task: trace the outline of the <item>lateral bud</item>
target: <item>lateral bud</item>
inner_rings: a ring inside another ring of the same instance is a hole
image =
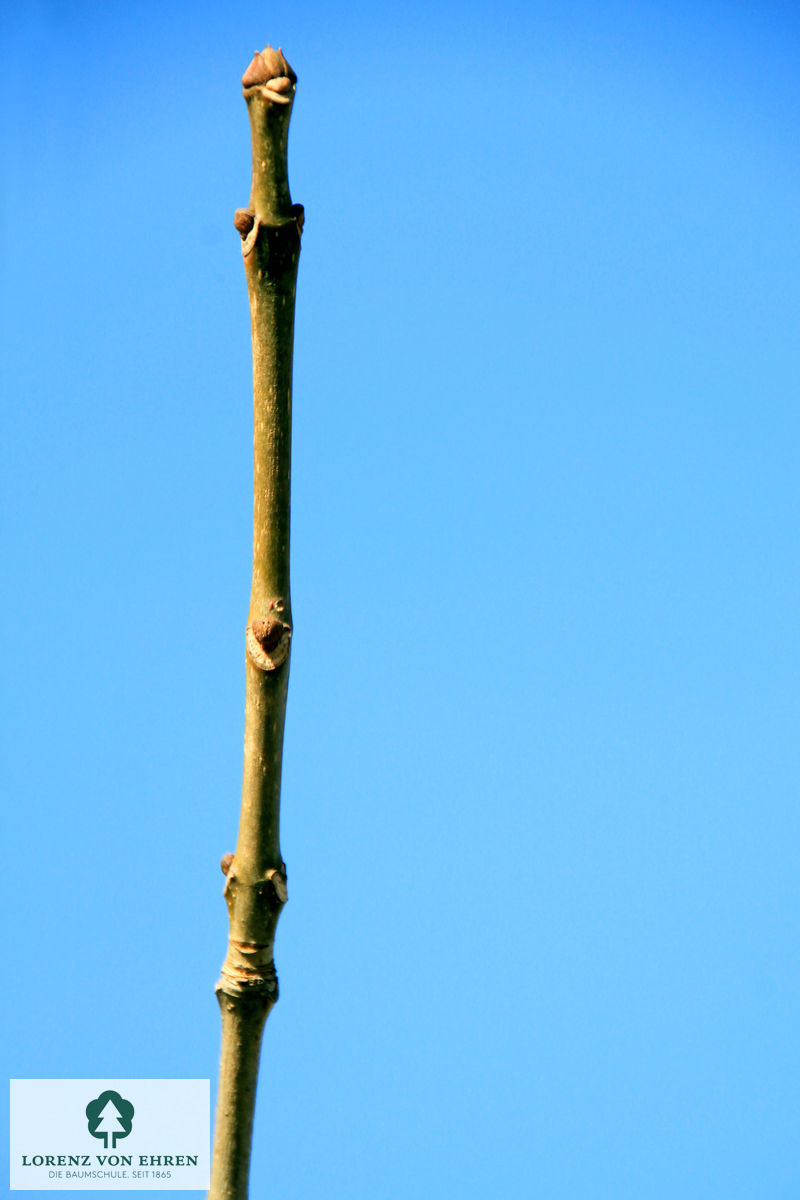
[[[288,657],[292,630],[292,626],[273,613],[269,613],[266,617],[254,619],[248,626],[246,632],[246,649],[251,662],[261,671],[273,671],[284,663]]]
[[[276,648],[282,637],[284,628],[283,622],[278,617],[269,617],[265,619],[258,619],[252,622],[252,628],[254,636],[265,653],[269,653]]]
[[[235,227],[244,240],[252,229],[255,222],[255,215],[251,209],[240,209],[235,210],[233,221]]]

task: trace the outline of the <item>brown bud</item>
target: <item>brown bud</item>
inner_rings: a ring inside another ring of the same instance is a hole
[[[227,876],[231,869],[234,859],[234,855],[231,853],[227,853],[221,858],[220,866],[223,874]]]
[[[296,81],[296,76],[280,49],[276,51],[268,45],[263,51],[255,53],[253,58],[242,78],[242,85],[245,89],[270,83],[270,87],[277,91],[285,90],[286,86],[282,82],[284,78],[288,79],[290,88]]]
[[[245,238],[251,230],[255,222],[255,215],[250,209],[236,209],[233,221],[235,227],[242,237]]]
[[[284,625],[278,618],[272,618],[265,619],[257,619],[252,622],[253,635],[265,653],[269,653],[276,648],[283,635]]]

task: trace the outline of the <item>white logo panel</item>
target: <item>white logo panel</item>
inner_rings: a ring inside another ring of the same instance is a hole
[[[210,1080],[11,1080],[11,1190],[207,1190],[210,1171]]]

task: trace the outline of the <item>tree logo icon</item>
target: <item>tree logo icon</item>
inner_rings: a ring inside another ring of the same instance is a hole
[[[114,1090],[106,1090],[88,1104],[85,1110],[90,1134],[94,1137],[104,1139],[104,1148],[114,1150],[118,1139],[127,1137],[131,1131],[135,1107]]]

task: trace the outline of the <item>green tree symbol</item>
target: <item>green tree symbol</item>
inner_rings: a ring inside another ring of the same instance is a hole
[[[86,1110],[89,1132],[94,1137],[104,1139],[104,1147],[114,1149],[118,1139],[127,1137],[131,1131],[135,1107],[114,1090],[106,1090],[88,1104]]]

